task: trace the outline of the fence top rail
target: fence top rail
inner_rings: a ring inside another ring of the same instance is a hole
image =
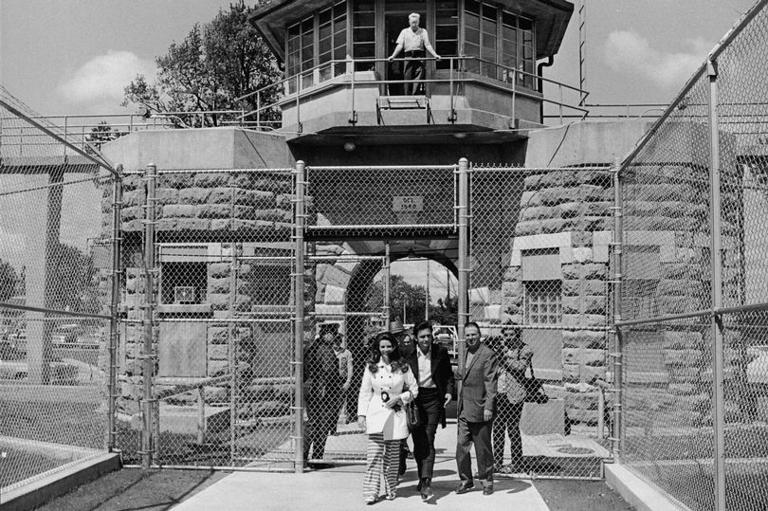
[[[587,171],[591,172],[598,171],[608,172],[612,170],[610,164],[573,167],[525,167],[503,166],[486,166],[482,164],[471,164],[469,168],[469,172],[490,172],[501,171],[505,172],[514,171],[533,173],[544,172],[570,172]]]
[[[296,170],[293,168],[287,167],[285,168],[245,168],[223,169],[222,168],[210,169],[203,168],[197,169],[157,169],[157,175],[176,174],[181,174],[204,173],[210,174],[217,173],[271,173],[290,174]],[[145,169],[135,169],[133,170],[125,171],[123,175],[145,175]]]
[[[306,168],[309,171],[335,171],[340,170],[359,171],[382,170],[454,170],[458,168],[458,164],[453,164],[449,165],[380,165],[366,166],[362,165],[358,166],[315,166],[307,165]]]

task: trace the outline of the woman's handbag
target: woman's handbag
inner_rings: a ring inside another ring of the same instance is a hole
[[[529,360],[529,366],[531,374],[531,378],[524,378],[523,385],[525,392],[525,397],[523,401],[540,404],[544,404],[548,402],[549,398],[547,394],[544,391],[542,382],[535,377],[532,364]]]

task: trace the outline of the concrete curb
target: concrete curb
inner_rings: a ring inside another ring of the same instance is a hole
[[[657,488],[636,475],[622,464],[604,464],[605,482],[609,487],[619,493],[623,499],[638,511],[690,511],[689,508],[678,502]]]
[[[40,477],[30,478],[30,482],[0,495],[0,511],[24,511],[32,509],[68,492],[76,487],[96,479],[109,472],[119,469],[121,465],[119,453],[103,453],[69,464],[65,467],[51,470],[48,474]]]

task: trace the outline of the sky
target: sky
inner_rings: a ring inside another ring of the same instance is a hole
[[[164,53],[171,42],[182,40],[195,22],[203,23],[213,18],[220,8],[228,8],[229,0],[0,0],[0,81],[16,96],[42,115],[128,113],[120,105],[123,87],[138,73],[153,76],[155,57]],[[585,0],[587,4],[586,89],[590,91],[589,103],[627,103],[668,102],[719,39],[752,4],[752,0]],[[578,85],[578,17],[575,12],[554,66],[545,71],[545,76],[570,84]],[[582,0],[574,0],[577,12]]]
[[[155,72],[154,58],[165,53],[171,42],[182,40],[195,23],[204,23],[212,19],[221,8],[228,8],[230,0],[0,0],[0,82],[20,100],[42,115],[105,114],[124,114],[132,112],[120,106],[124,87],[139,73],[152,77]],[[587,1],[585,87],[590,93],[588,104],[666,103],[672,99],[718,41],[753,4],[752,0],[574,0],[575,11],[553,67],[545,69],[545,77],[578,86],[578,9],[582,1]],[[409,281],[423,275],[426,269],[421,262],[402,269]],[[432,271],[435,280],[444,272]]]

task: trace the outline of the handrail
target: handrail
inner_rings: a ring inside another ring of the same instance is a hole
[[[327,61],[241,96],[236,100],[243,100],[256,95],[257,108],[244,113],[239,119],[244,120],[272,108],[284,101],[293,101],[297,108],[296,123],[300,131],[302,126],[300,112],[301,98],[307,94],[314,94],[325,86],[330,87],[339,84],[338,77],[347,77],[351,91],[350,105],[351,111],[350,122],[354,124],[356,120],[355,104],[356,68],[361,65],[370,64],[372,71],[376,64],[396,62],[421,61],[448,61],[448,79],[433,78],[421,80],[421,83],[449,83],[449,89],[451,114],[448,122],[454,122],[454,108],[455,84],[476,81],[465,77],[467,73],[474,73],[466,69],[465,61],[477,62],[479,66],[494,66],[497,76],[493,81],[488,81],[486,85],[496,86],[495,81],[511,85],[513,96],[520,95],[532,97],[528,90],[537,91],[532,87],[518,87],[519,82],[525,83],[529,79],[556,85],[560,88],[560,101],[536,97],[544,102],[559,107],[561,122],[564,117],[562,110],[564,107],[579,112],[582,119],[588,116],[589,110],[580,105],[589,94],[584,90],[510,66],[473,56],[451,56],[442,58],[414,58],[408,57],[392,59],[387,58],[333,59]],[[365,80],[366,85],[381,85],[405,83],[405,79]],[[563,100],[563,89],[578,93],[580,98],[573,105]],[[265,105],[260,96],[267,91],[280,96],[273,103]],[[513,78],[510,82],[498,79],[500,73],[509,73]],[[302,87],[304,80],[310,80],[313,84],[309,87]],[[344,65],[344,72],[337,74],[338,65]],[[320,72],[327,70],[331,72],[325,77],[321,77]],[[478,71],[479,76],[486,74]]]

